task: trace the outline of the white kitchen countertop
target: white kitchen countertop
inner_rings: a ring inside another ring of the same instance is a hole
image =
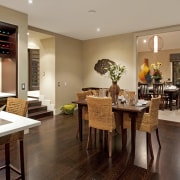
[[[25,117],[10,113],[3,111],[1,111],[0,114],[0,137],[17,132],[28,129],[33,127],[38,126],[42,123],[41,122],[30,118]],[[8,122],[7,124],[4,124],[4,122],[6,123],[7,120]]]
[[[0,98],[8,97],[15,96],[17,95],[15,94],[10,93],[0,92],[0,93]]]

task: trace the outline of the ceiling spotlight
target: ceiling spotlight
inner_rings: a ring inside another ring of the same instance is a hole
[[[33,0],[28,0],[28,3],[31,4],[33,3]]]
[[[145,43],[147,43],[147,40],[145,39],[142,41]]]
[[[96,31],[99,32],[100,32],[100,28],[97,28]]]

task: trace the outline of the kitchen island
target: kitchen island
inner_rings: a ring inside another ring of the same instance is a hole
[[[5,165],[0,167],[0,171],[2,169],[6,169],[6,179],[9,180],[11,179],[10,174],[10,170],[12,170],[18,174],[19,175],[18,179],[25,179],[24,157],[24,148],[23,144],[24,136],[24,131],[30,128],[32,128],[36,126],[38,126],[42,123],[39,121],[35,120],[25,117],[10,113],[3,111],[1,111],[0,114],[0,145],[5,145]],[[21,167],[21,171],[20,171],[16,168],[10,164],[10,149],[9,147],[10,143],[14,142],[15,141],[19,141],[20,159]]]

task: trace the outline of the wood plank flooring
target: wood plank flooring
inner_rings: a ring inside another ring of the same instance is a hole
[[[145,133],[137,131],[136,142],[136,156],[133,164],[127,165],[128,163],[130,151],[130,131],[128,131],[128,139],[127,150],[123,152],[121,150],[121,135],[114,133],[112,158],[108,158],[107,145],[105,144],[101,144],[97,139],[96,148],[93,143],[89,151],[86,150],[87,134],[88,123],[84,121],[83,142],[81,143],[76,139],[77,125],[77,112],[72,115],[60,115],[43,120],[41,126],[30,129],[30,133],[25,135],[24,145],[25,155],[26,179],[29,180],[117,180],[115,179],[130,180],[176,180],[180,180],[180,143],[179,139],[180,135],[180,123],[176,123],[165,121],[159,121],[159,132],[162,148],[159,150],[155,133],[152,134],[152,141],[155,158],[153,162],[149,161],[147,162],[146,145],[146,138]],[[11,161],[14,166],[19,167],[18,156],[18,143],[11,145]],[[0,145],[0,165],[4,165],[4,147]],[[0,173],[0,180],[5,180],[5,172],[3,169]],[[16,176],[12,172],[12,180]]]

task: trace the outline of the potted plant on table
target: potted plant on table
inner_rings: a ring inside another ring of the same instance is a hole
[[[155,83],[159,83],[162,78],[162,71],[161,73],[160,68],[162,64],[163,63],[158,62],[155,64],[151,64],[151,66],[153,69],[152,79],[154,79]]]
[[[106,75],[112,80],[112,84],[110,88],[109,89],[110,94],[112,98],[112,101],[115,105],[117,102],[119,93],[120,89],[120,88],[117,84],[117,82],[121,79],[122,75],[126,73],[126,67],[123,65],[118,64],[114,63],[110,63],[108,68],[106,68],[107,70]]]

